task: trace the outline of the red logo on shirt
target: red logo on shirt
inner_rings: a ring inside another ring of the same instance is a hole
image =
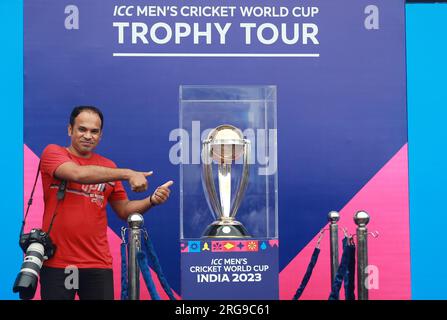
[[[102,207],[104,203],[104,192],[106,188],[106,184],[102,183],[100,184],[95,184],[81,185],[82,191],[89,195],[91,202],[96,204],[100,207]]]

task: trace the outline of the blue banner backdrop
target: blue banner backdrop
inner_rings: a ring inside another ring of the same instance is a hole
[[[148,6],[148,1],[120,1],[78,0],[64,1],[37,0],[24,2],[24,61],[25,65],[24,142],[38,156],[49,142],[64,145],[69,143],[66,131],[69,113],[74,105],[92,104],[101,108],[105,115],[104,135],[97,152],[114,160],[120,166],[146,171],[155,170],[149,184],[154,187],[170,179],[179,181],[179,167],[169,162],[169,151],[175,142],[169,141],[169,133],[178,126],[178,87],[183,84],[251,85],[276,85],[278,89],[278,138],[280,269],[286,266],[327,222],[327,211],[341,209],[358,191],[407,141],[405,78],[404,1],[376,0],[375,4],[380,10],[380,29],[371,29],[371,11],[365,11],[371,1],[281,1],[280,5],[292,11],[294,7],[316,7],[319,11],[313,16],[295,17],[291,14],[284,17],[243,17],[238,10],[241,6],[279,7],[278,2],[270,0],[254,1],[189,1],[188,6],[236,6],[234,16],[195,17],[160,13],[156,16],[114,16],[115,5]],[[152,236],[165,272],[174,289],[179,290],[179,201],[178,184],[174,184],[171,200],[145,216],[146,224]],[[254,30],[240,27],[241,23],[272,24],[280,31],[283,22],[291,39],[294,23],[299,23],[300,37],[296,44],[286,45],[280,36],[272,45],[260,40],[274,38],[276,29],[267,24],[260,38]],[[175,43],[175,22],[188,23],[194,32],[194,22],[203,31],[210,22],[210,45],[202,35],[195,45],[193,35],[179,39],[179,44]],[[222,56],[200,57],[159,55],[163,53],[240,53],[252,55],[238,57]],[[231,23],[224,45],[214,23]],[[123,223],[110,211],[109,226],[118,234]],[[183,1],[150,1],[150,6],[184,6]],[[116,53],[155,53],[159,56],[117,56]],[[169,29],[174,33],[166,44],[154,44],[154,38],[168,39]],[[73,20],[74,9],[74,5],[79,13],[78,30]],[[151,35],[155,23],[166,23]],[[130,199],[137,199],[140,195],[133,194],[126,185]],[[136,23],[133,36],[136,43],[132,43],[132,23]],[[304,25],[308,23],[308,34],[304,38]],[[272,55],[257,58],[255,53]],[[274,54],[292,54],[277,58]],[[144,25],[149,31],[143,35]],[[247,42],[248,32],[252,40]]]

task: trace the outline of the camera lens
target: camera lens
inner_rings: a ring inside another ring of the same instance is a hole
[[[37,282],[43,262],[44,250],[44,246],[38,242],[34,242],[29,245],[26,251],[26,254],[19,273],[14,283],[13,292],[19,292],[20,299],[28,300],[33,298],[37,287]]]

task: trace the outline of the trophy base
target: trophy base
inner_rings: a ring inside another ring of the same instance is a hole
[[[249,238],[251,237],[248,233],[244,226],[240,223],[236,221],[227,222],[221,221],[216,221],[208,226],[204,232],[201,238]]]

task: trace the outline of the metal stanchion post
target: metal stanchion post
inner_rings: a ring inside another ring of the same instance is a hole
[[[144,220],[142,214],[134,213],[129,216],[127,220],[129,227],[129,239],[128,243],[129,248],[128,259],[128,300],[139,300],[140,295],[139,280],[140,269],[139,268],[137,258],[137,253],[141,248],[141,234],[142,228],[144,224]]]
[[[354,221],[357,226],[357,264],[358,296],[358,300],[368,300],[368,289],[366,283],[367,276],[368,256],[367,240],[368,232],[366,226],[369,222],[370,218],[368,213],[364,211],[358,211],[354,217]]]
[[[331,276],[331,287],[334,280],[339,266],[339,262],[338,233],[338,227],[337,223],[340,217],[339,213],[336,211],[331,211],[328,215],[328,220],[330,223],[329,230],[330,228],[330,254]]]

